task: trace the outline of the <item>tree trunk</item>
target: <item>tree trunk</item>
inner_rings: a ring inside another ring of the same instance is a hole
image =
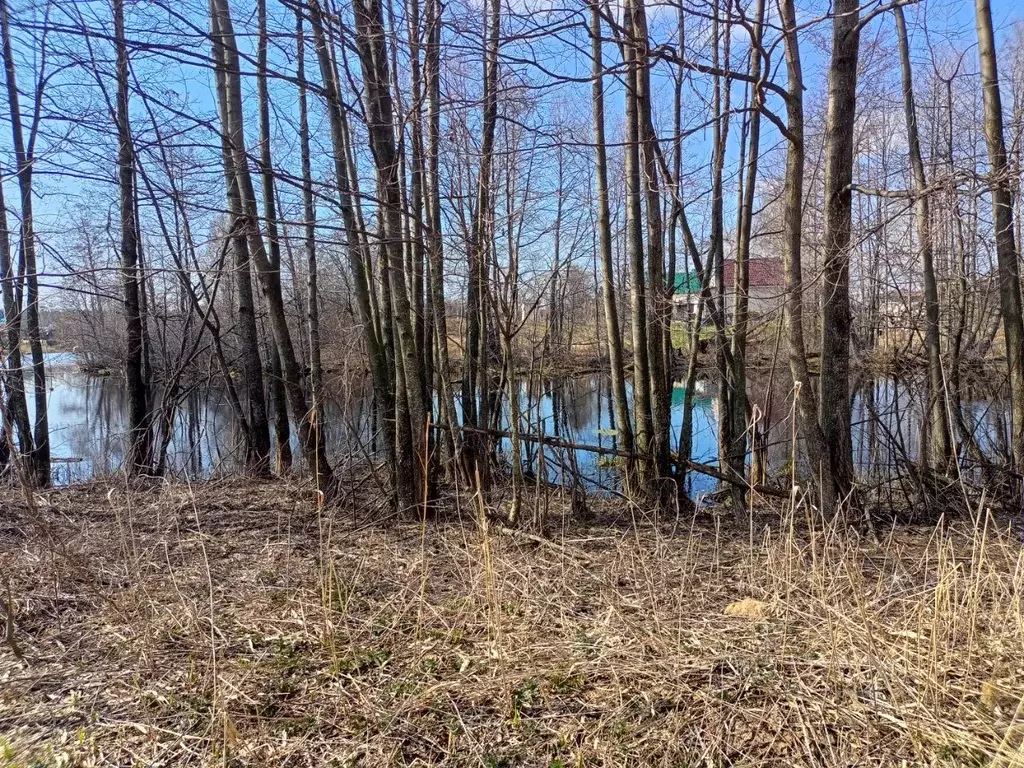
[[[437,385],[441,416],[449,434],[449,448],[453,459],[461,456],[462,436],[457,424],[448,344],[449,339],[444,284],[444,270],[439,159],[440,125],[440,46],[441,8],[439,0],[427,0],[426,28],[427,38],[424,65],[424,74],[427,102],[427,174],[425,186],[428,200],[427,211],[428,233],[427,251],[429,288],[433,317],[437,363]]]
[[[626,233],[630,275],[630,308],[632,317],[633,369],[633,391],[635,422],[635,448],[642,457],[637,463],[641,482],[650,479],[652,469],[649,458],[652,446],[653,415],[651,401],[646,283],[642,225],[640,151],[641,132],[637,88],[638,67],[634,26],[631,21],[634,12],[631,0],[626,0],[623,12],[626,20],[627,38],[623,47],[625,63],[625,152],[624,169],[626,184]]]
[[[621,449],[630,454],[634,453],[633,433],[628,405],[621,334],[615,293],[612,245],[611,215],[609,201],[607,155],[606,151],[601,16],[599,2],[591,0],[591,36],[593,67],[592,95],[598,211],[598,227],[600,235],[600,255],[602,275],[602,291],[616,425]],[[632,468],[627,467],[627,481]]]
[[[227,63],[217,14],[211,2],[211,30],[218,108],[222,127],[221,140],[230,226],[228,236],[232,243],[232,268],[237,319],[237,331],[240,345],[242,389],[244,393],[246,420],[243,424],[243,432],[246,436],[246,465],[249,471],[259,475],[267,473],[270,467],[270,436],[264,384],[263,367],[259,349],[259,338],[255,315],[255,304],[252,286],[252,271],[246,234],[247,224],[241,199],[232,142],[239,139],[231,133],[227,89]]]
[[[22,310],[17,297],[20,292],[15,290],[15,284],[21,285],[24,275],[14,270],[10,257],[10,235],[6,204],[0,183],[0,274],[6,335],[0,343],[7,342],[3,373],[3,394],[7,402],[0,406],[4,412],[6,421],[3,439],[13,445],[15,439],[14,430],[17,429],[17,448],[25,477],[34,477],[31,467],[33,448],[32,427],[27,408],[23,367],[21,352],[21,338]]]
[[[0,0],[0,32],[6,77],[8,101],[20,196],[21,232],[21,257],[24,261],[25,283],[25,303],[23,309],[32,358],[35,410],[32,468],[36,485],[46,487],[51,482],[46,373],[42,347],[39,320],[39,294],[33,209],[33,196],[34,142],[42,106],[41,82],[35,94],[33,113],[33,126],[27,146],[24,137],[19,96],[6,0]]]
[[[278,226],[270,136],[269,96],[267,78],[267,49],[268,45],[266,0],[257,0],[258,37],[257,48],[257,92],[260,150],[258,162],[261,180],[266,238],[268,244],[271,267],[279,276],[281,269],[281,251]],[[277,471],[284,472],[291,468],[292,460],[287,402],[282,364],[275,348],[267,351],[271,376],[270,387],[275,410],[274,429]]]
[[[727,334],[727,287],[725,283],[724,182],[723,174],[728,144],[731,100],[731,78],[726,77],[723,85],[721,75],[715,74],[712,99],[714,120],[713,139],[711,213],[708,265],[709,274],[714,276],[715,290],[709,296],[709,308],[715,331],[715,355],[719,381],[717,399],[719,464],[723,471],[743,477],[745,473],[745,455],[736,456],[733,452],[733,403],[737,387]],[[716,13],[712,25],[713,66],[717,69],[723,66],[727,72],[730,68],[730,31],[728,27],[722,32],[717,18],[720,4],[716,2]],[[743,495],[735,486],[731,492],[735,517],[739,519],[744,512]],[[724,47],[724,65],[720,63],[720,45]],[[745,412],[740,419],[745,426]]]
[[[318,268],[316,241],[316,212],[313,190],[305,65],[305,46],[303,30],[303,17],[300,9],[296,9],[297,76],[299,90],[299,128],[304,228],[304,245],[307,275],[307,329],[309,348],[309,380],[315,429],[324,434],[323,377],[319,313]]]
[[[151,461],[150,428],[147,404],[147,383],[144,375],[143,352],[143,318],[140,305],[139,284],[139,235],[136,225],[134,147],[130,129],[128,56],[124,25],[124,0],[113,0],[113,6],[117,80],[116,117],[118,140],[118,176],[120,203],[121,253],[121,272],[126,331],[126,357],[124,362],[126,409],[129,429],[126,468],[131,474],[139,474],[148,470]]]
[[[353,195],[353,187],[350,172],[348,131],[342,105],[338,74],[331,53],[318,0],[310,0],[308,5],[314,41],[323,83],[331,134],[336,184],[339,196],[338,202],[342,217],[345,246],[353,281],[358,320],[362,326],[374,390],[374,409],[382,418],[384,426],[384,442],[386,456],[393,469],[395,448],[394,397],[386,352],[386,342],[373,307],[372,284],[371,255],[364,236],[365,229],[357,202]]]
[[[787,152],[785,186],[783,193],[783,236],[782,254],[785,277],[785,323],[791,373],[796,390],[798,427],[802,436],[820,501],[820,512],[827,517],[835,513],[836,507],[835,486],[824,435],[819,425],[815,391],[808,371],[803,319],[803,292],[801,254],[803,217],[803,181],[805,160],[802,68],[798,42],[796,14],[793,0],[780,0],[780,11],[788,73],[787,114]]]
[[[421,45],[420,26],[420,0],[411,0],[407,3],[410,65],[411,107],[410,127],[411,131],[411,176],[410,193],[411,224],[412,290],[415,313],[415,331],[418,354],[423,372],[424,401],[428,414],[432,414],[434,397],[433,366],[433,314],[430,295],[427,289],[426,263],[427,251],[424,216],[428,205],[425,177],[426,169],[423,130],[423,81],[420,56]],[[393,76],[397,78],[399,74],[397,66]]]
[[[671,303],[665,279],[662,203],[659,186],[657,137],[653,125],[648,31],[644,0],[631,0],[632,37],[634,42],[635,90],[643,172],[642,178],[646,197],[647,237],[647,271],[646,294],[648,301],[648,352],[651,419],[650,450],[660,476],[668,476],[670,465],[669,437],[670,427],[670,384],[665,340],[668,335],[671,316]]]
[[[989,0],[975,0],[984,114],[983,124],[990,165],[989,183],[992,197],[1000,300],[1009,374],[1012,409],[1012,458],[1015,469],[1019,472],[1024,468],[1024,326],[1019,269],[1014,233],[1010,182],[1007,172],[1007,157],[1003,132],[1003,120],[996,53]]]
[[[231,149],[246,225],[250,253],[260,279],[267,304],[269,322],[280,359],[283,380],[291,413],[298,427],[300,445],[318,488],[330,492],[334,490],[333,475],[319,431],[312,428],[306,399],[286,317],[279,270],[269,261],[259,231],[255,194],[245,152],[242,113],[241,82],[238,51],[226,0],[211,0],[220,44],[224,52],[228,123]]]
[[[823,246],[823,281],[821,291],[821,327],[820,424],[828,451],[821,459],[829,462],[838,501],[848,501],[853,485],[850,381],[851,321],[849,283],[852,197],[853,147],[859,43],[859,23],[858,0],[836,0],[833,11],[833,44],[829,72],[828,99],[824,144],[825,160]],[[824,509],[823,513],[828,516],[838,513],[837,509]]]
[[[500,0],[489,0],[485,5],[485,25],[483,89],[483,110],[481,132],[480,163],[477,180],[476,204],[473,213],[468,251],[469,273],[469,287],[467,293],[467,361],[463,392],[464,423],[487,427],[490,400],[488,370],[489,334],[487,320],[488,269],[487,264],[493,215],[492,177],[494,140],[498,113],[497,92],[500,19]],[[476,474],[486,482],[488,468],[484,459],[487,452],[487,439],[476,433],[470,440],[472,444],[471,458]]]
[[[732,348],[732,369],[733,383],[730,402],[731,413],[730,422],[731,429],[729,455],[732,459],[730,466],[733,472],[744,473],[747,450],[747,419],[748,401],[746,389],[746,359],[749,309],[749,263],[751,248],[753,216],[759,156],[761,110],[764,99],[763,89],[759,85],[762,69],[761,41],[764,12],[764,0],[757,0],[752,21],[753,36],[749,75],[755,84],[751,90],[751,106],[746,164],[743,174],[738,220],[736,257],[734,273],[734,307]],[[741,486],[733,484],[734,506],[742,506],[745,495]]]
[[[428,409],[424,399],[423,373],[417,349],[405,272],[402,244],[403,236],[399,160],[394,136],[392,99],[389,89],[388,63],[381,0],[357,0],[354,8],[357,44],[362,69],[368,133],[377,174],[382,207],[381,234],[388,267],[387,276],[390,289],[397,343],[396,364],[400,385],[404,384],[404,391],[395,390],[399,402],[403,396],[407,399],[409,445],[397,445],[399,481],[399,503],[407,509],[415,509],[423,502],[422,475],[426,460],[424,436]],[[407,425],[400,424],[400,431]]]
[[[922,156],[913,89],[913,82],[907,31],[902,8],[898,6],[894,9],[898,37],[902,74],[902,84],[909,153],[924,292],[925,326],[924,338],[929,380],[928,407],[933,466],[942,471],[947,470],[955,457],[948,416],[946,385],[942,369],[940,341],[940,315],[939,298],[934,263],[934,255],[929,198],[926,190],[927,184]]]

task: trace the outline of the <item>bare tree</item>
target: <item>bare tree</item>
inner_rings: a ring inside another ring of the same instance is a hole
[[[750,60],[749,71],[752,84],[750,88],[750,111],[747,126],[747,141],[749,147],[746,151],[745,166],[741,155],[740,193],[733,289],[735,294],[732,343],[732,381],[729,447],[730,466],[734,473],[744,474],[747,454],[747,412],[748,408],[746,363],[749,320],[749,264],[751,249],[754,209],[760,151],[761,111],[764,105],[764,90],[761,82],[762,76],[764,0],[757,0],[751,24]],[[742,487],[734,484],[734,506],[743,502]]]
[[[151,466],[149,411],[147,404],[148,384],[144,375],[143,342],[143,317],[140,298],[139,279],[139,242],[135,188],[135,161],[129,114],[129,64],[125,33],[124,0],[113,0],[114,31],[116,52],[116,118],[118,141],[118,180],[120,200],[121,258],[122,282],[127,347],[124,365],[126,406],[129,427],[128,446],[128,469],[136,474],[145,471]]]
[[[929,380],[928,407],[930,434],[933,450],[930,459],[934,466],[942,470],[947,469],[955,456],[949,424],[945,377],[942,368],[940,340],[940,316],[939,295],[935,272],[930,203],[920,140],[914,94],[908,35],[902,7],[896,6],[894,11],[900,54],[905,115],[916,218],[916,223],[924,292],[925,328],[924,338]]]
[[[1003,127],[1003,118],[996,53],[989,0],[975,0],[976,19],[984,112],[983,124],[990,165],[989,181],[994,215],[994,232],[998,269],[999,292],[1010,382],[1010,395],[1012,406],[1012,454],[1014,465],[1019,471],[1024,462],[1024,327],[1018,259],[1013,224],[1012,200]]]
[[[11,248],[7,209],[3,194],[2,184],[0,184],[0,276],[6,332],[6,337],[0,341],[6,346],[2,376],[4,407],[3,443],[0,448],[10,459],[9,450],[16,441],[20,461],[30,465],[33,449],[33,435],[27,407],[21,350],[21,334],[22,312],[20,300],[24,275],[22,269],[15,270],[10,258]]]
[[[267,256],[259,229],[255,195],[245,150],[242,117],[241,75],[235,37],[226,0],[211,0],[211,13],[216,47],[220,47],[225,65],[223,83],[218,95],[226,107],[228,122],[223,128],[228,135],[245,225],[250,254],[261,283],[268,310],[268,319],[279,359],[290,412],[298,427],[299,439],[305,459],[316,479],[317,487],[329,492],[335,488],[333,474],[322,440],[322,433],[312,428],[308,406],[285,312],[280,272]]]
[[[851,323],[849,286],[852,197],[853,149],[860,36],[858,0],[837,0],[832,15],[832,53],[829,67],[828,102],[825,130],[824,209],[823,231],[824,251],[821,297],[821,326],[820,425],[828,452],[821,457],[828,462],[839,501],[846,501],[852,492],[853,472],[851,425],[850,370]],[[828,516],[839,510],[822,510]]]
[[[830,455],[818,418],[817,400],[808,367],[804,332],[803,309],[804,300],[801,256],[803,212],[803,186],[805,159],[803,93],[804,85],[798,35],[798,24],[793,0],[779,0],[779,11],[787,64],[788,82],[786,101],[788,119],[786,125],[787,153],[785,188],[783,194],[783,265],[786,280],[785,313],[786,334],[789,348],[789,362],[797,400],[799,429],[804,441],[819,495],[820,508],[823,514],[832,515],[838,509]]]
[[[641,118],[637,80],[640,68],[647,63],[637,61],[639,47],[635,38],[637,27],[633,19],[635,12],[633,1],[627,0],[623,9],[624,18],[628,20],[624,46],[626,95],[625,93],[625,157],[624,168],[626,187],[626,234],[628,249],[630,280],[630,301],[633,353],[633,391],[635,426],[635,446],[642,458],[638,463],[641,481],[649,479],[653,469],[650,464],[654,425],[650,389],[644,384],[650,381],[648,330],[648,307],[644,256],[640,153],[641,135]]]
[[[35,146],[42,120],[44,87],[47,81],[47,50],[45,25],[40,47],[40,60],[38,78],[34,88],[34,98],[27,143],[25,137],[12,42],[10,22],[6,0],[0,0],[0,32],[5,69],[8,101],[20,196],[20,257],[23,261],[25,280],[25,300],[22,308],[32,357],[35,414],[33,455],[31,469],[37,484],[47,486],[51,482],[50,443],[48,420],[46,370],[41,339],[39,315],[39,287],[33,207],[33,176],[35,160]]]
[[[390,465],[394,466],[396,438],[394,413],[393,366],[389,367],[387,351],[390,343],[382,327],[372,287],[372,272],[370,251],[365,236],[365,227],[353,179],[353,164],[350,157],[351,148],[345,110],[342,103],[338,72],[331,48],[322,11],[317,0],[311,0],[308,5],[313,36],[323,83],[323,93],[327,106],[333,152],[333,163],[347,256],[351,274],[358,321],[362,328],[365,347],[367,351],[373,386],[375,412],[383,419],[385,452]]]
[[[381,234],[398,348],[396,355],[397,455],[396,471],[400,505],[409,510],[422,503],[422,475],[426,460],[425,432],[427,407],[423,400],[425,391],[413,327],[402,249],[403,237],[399,164],[393,129],[393,109],[389,85],[388,64],[382,9],[379,0],[362,0],[355,5],[356,39],[363,74],[368,132],[382,197]]]
[[[607,152],[606,148],[601,15],[598,0],[591,0],[591,34],[593,70],[592,102],[593,112],[598,227],[600,238],[600,256],[602,279],[602,294],[617,431],[622,448],[629,454],[634,452],[633,435],[625,383],[624,360],[615,291],[615,281],[612,248],[611,214],[609,205]]]
[[[318,278],[319,269],[316,242],[316,209],[313,191],[307,88],[305,69],[305,46],[302,11],[296,8],[297,79],[299,95],[299,124],[302,206],[304,222],[303,237],[307,277],[307,328],[310,358],[309,378],[315,429],[323,433],[325,412],[324,405],[322,348],[321,343]],[[318,441],[324,439],[318,435]]]
[[[229,215],[231,221],[228,236],[232,241],[234,289],[240,347],[242,388],[246,413],[243,431],[246,437],[246,463],[250,471],[260,474],[269,471],[270,453],[270,433],[264,389],[263,366],[259,350],[259,341],[252,284],[252,271],[247,230],[258,225],[248,220],[244,208],[236,165],[238,161],[233,145],[245,141],[240,131],[232,132],[228,93],[228,64],[227,48],[222,39],[218,10],[211,0],[210,6],[215,82],[221,126],[221,147]]]
[[[270,133],[270,98],[268,88],[267,48],[268,44],[266,0],[257,0],[258,39],[257,44],[257,94],[260,148],[258,163],[261,179],[265,232],[271,268],[279,275],[281,270],[281,248],[278,230],[274,174]],[[290,440],[290,428],[282,365],[277,349],[272,347],[267,352],[271,370],[270,389],[275,412],[274,425],[277,471],[285,471],[291,466],[292,460]]]

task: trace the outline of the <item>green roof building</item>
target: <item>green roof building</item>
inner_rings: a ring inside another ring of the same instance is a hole
[[[690,271],[686,272],[677,272],[674,276],[673,294],[676,296],[683,296],[699,294],[701,287],[700,277],[696,271]]]

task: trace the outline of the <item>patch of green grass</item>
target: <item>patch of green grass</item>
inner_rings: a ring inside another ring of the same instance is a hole
[[[513,726],[517,726],[520,724],[523,712],[532,708],[539,698],[540,688],[535,680],[527,680],[513,690],[511,696],[511,718]]]
[[[420,684],[414,681],[406,679],[399,679],[390,685],[390,691],[395,698],[400,698],[404,699],[416,694],[421,688]]]
[[[315,732],[318,726],[318,722],[316,717],[307,715],[291,719],[285,722],[282,727],[287,736],[292,737],[301,736],[307,733]]]
[[[616,720],[612,725],[610,729],[611,735],[617,739],[622,739],[629,735],[632,730],[631,724],[623,720]]]
[[[337,662],[334,668],[335,675],[339,673],[353,675],[358,675],[384,666],[391,657],[391,651],[384,648],[373,648],[343,658]]]
[[[484,768],[515,768],[522,765],[522,758],[517,754],[498,754],[488,753],[483,756],[482,761]]]
[[[673,321],[671,325],[670,334],[671,344],[674,349],[682,350],[688,348],[688,343],[693,331],[693,322]],[[705,322],[700,329],[698,335],[698,341],[706,341],[714,338],[715,333],[714,328],[710,323]]]
[[[48,744],[40,748],[34,748],[30,751],[17,750],[11,741],[4,739],[0,739],[0,764],[5,768],[61,768],[78,764],[69,753],[58,753]],[[78,747],[85,746],[84,740],[80,737]]]
[[[936,757],[940,763],[946,763],[958,766],[964,766],[968,768],[981,768],[990,764],[989,758],[983,751],[960,744],[950,743],[939,745],[936,751]]]
[[[546,683],[547,690],[556,694],[570,694],[577,693],[586,688],[587,683],[586,676],[580,672],[566,673],[555,672],[548,675]]]
[[[454,647],[461,647],[468,644],[468,641],[464,630],[456,628],[451,630],[447,637],[447,640],[450,645]]]

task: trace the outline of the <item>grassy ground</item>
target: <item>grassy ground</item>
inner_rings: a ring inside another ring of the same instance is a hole
[[[730,533],[708,522],[644,520],[618,502],[589,527],[560,527],[545,544],[496,530],[481,535],[471,519],[370,525],[355,522],[350,508],[319,515],[310,492],[298,486],[231,480],[196,487],[169,486],[131,493],[100,486],[48,492],[31,508],[12,493],[0,500],[0,574],[10,582],[19,657],[0,643],[0,765],[521,766],[1024,766],[1024,615],[1024,565],[1019,538],[994,526],[893,531],[875,543],[758,519],[749,530]]]

